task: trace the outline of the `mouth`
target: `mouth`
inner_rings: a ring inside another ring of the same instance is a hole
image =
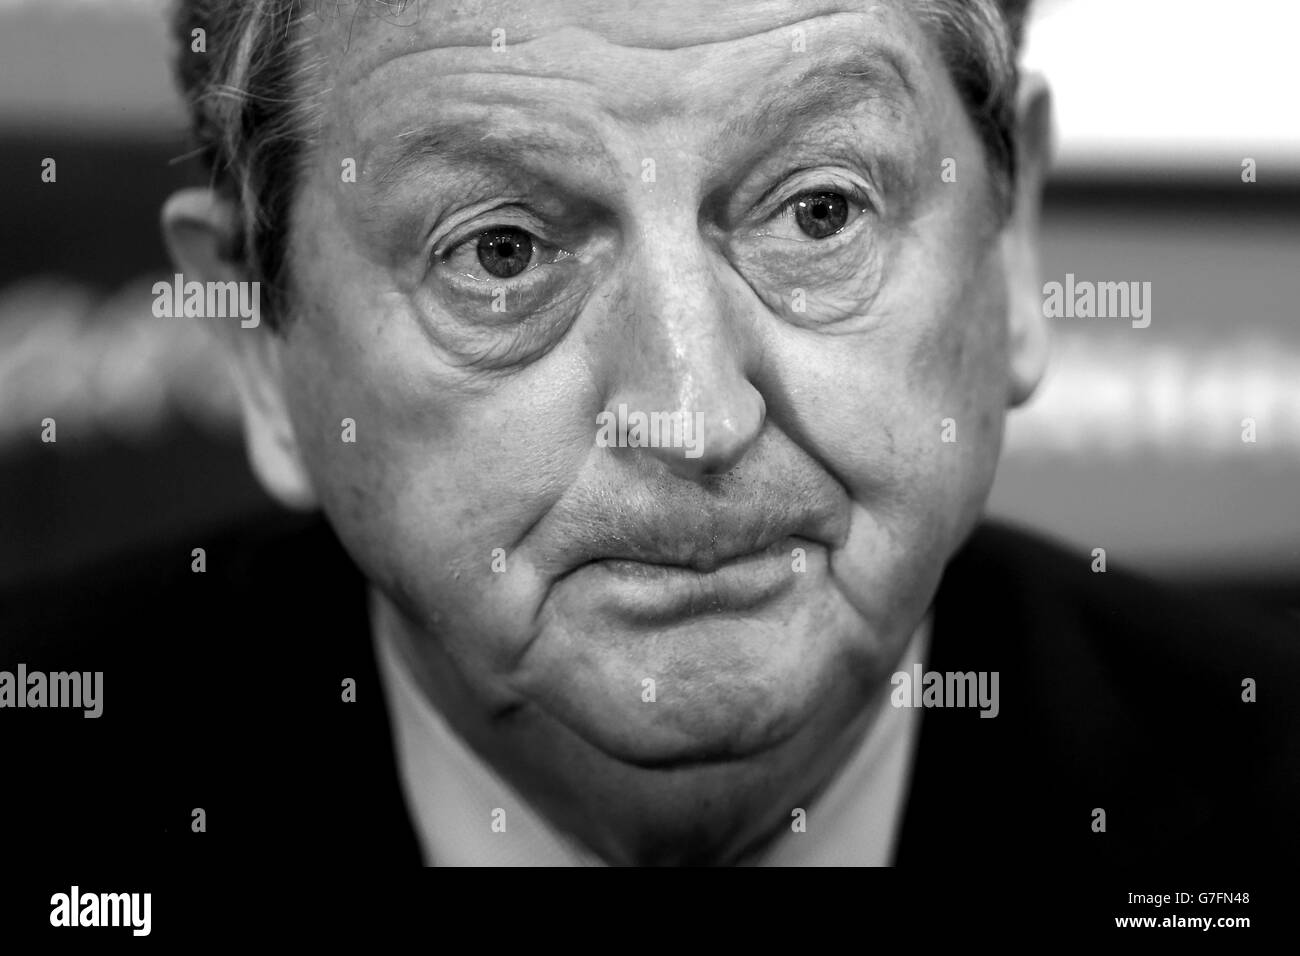
[[[612,565],[639,565],[684,570],[707,574],[738,561],[743,561],[782,545],[786,540],[801,534],[803,522],[771,516],[764,521],[703,517],[691,528],[675,521],[672,527],[657,526],[649,521],[636,520],[635,527],[612,528],[591,545],[591,549],[574,566],[603,562]]]
[[[603,563],[611,572],[636,576],[650,576],[674,572],[694,572],[702,577],[726,566],[749,563],[773,553],[783,545],[784,538],[769,543],[763,543],[751,549],[740,547],[728,549],[718,549],[710,546],[676,559],[661,556],[647,557],[634,557],[610,556],[598,558],[588,563]]]
[[[851,510],[845,493],[828,478],[775,466],[744,481],[734,480],[712,488],[689,483],[659,484],[644,488],[585,488],[554,508],[538,531],[534,565],[543,571],[563,607],[629,623],[637,621],[659,624],[701,614],[752,611],[796,590],[807,591],[829,571],[832,552],[846,541]]]
[[[750,613],[780,596],[795,584],[798,549],[802,549],[805,563],[808,555],[821,551],[821,545],[797,536],[784,536],[750,550],[727,549],[698,552],[681,560],[646,559],[615,556],[596,558],[575,569],[569,577],[587,591],[597,606],[620,618],[644,624],[662,624],[703,614]]]

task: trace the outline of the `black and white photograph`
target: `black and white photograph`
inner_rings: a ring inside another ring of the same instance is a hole
[[[0,936],[81,948],[255,940],[254,917],[317,908],[291,931],[303,939],[355,927],[382,946],[381,888],[471,914],[446,888],[543,901],[545,891],[444,869],[540,867],[853,869],[807,901],[842,893],[878,927],[976,923],[989,942],[1081,937],[1233,947],[1294,936],[1300,815],[1300,6],[1278,0],[4,0],[0,23],[0,855],[12,893],[0,893]],[[760,927],[758,886],[671,875],[661,887],[608,888],[657,912],[669,894]],[[784,901],[809,891],[779,878],[761,888]]]

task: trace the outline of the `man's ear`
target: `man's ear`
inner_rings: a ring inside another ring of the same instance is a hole
[[[255,474],[269,494],[287,507],[307,510],[316,506],[316,497],[300,454],[284,394],[281,353],[286,341],[265,321],[246,328],[240,320],[212,317],[200,320],[215,337],[229,361],[238,394],[248,454]],[[209,189],[194,188],[176,192],[165,203],[162,212],[162,230],[167,249],[184,282],[250,282],[249,272],[235,254],[240,238],[239,215],[234,203]]]
[[[1042,304],[1038,246],[1041,196],[1051,157],[1052,143],[1052,116],[1050,92],[1041,74],[1029,72],[1022,75],[1017,100],[1017,171],[1013,210],[1002,237],[1008,284],[1008,301],[1010,390],[1007,404],[1014,406],[1024,403],[1034,392],[1045,372],[1048,349],[1048,330]]]

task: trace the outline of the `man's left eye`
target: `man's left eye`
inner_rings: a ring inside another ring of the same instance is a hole
[[[849,215],[849,204],[845,197],[835,192],[808,193],[794,199],[794,218],[800,230],[813,239],[821,239],[838,232],[847,224]]]
[[[775,217],[773,226],[766,230],[766,234],[797,241],[822,240],[842,232],[860,213],[854,201],[840,192],[831,190],[818,190],[800,193],[785,203]]]
[[[479,264],[491,275],[498,278],[510,278],[522,272],[532,259],[534,250],[531,235],[520,229],[511,227],[491,230],[480,235],[476,244],[476,253]]]

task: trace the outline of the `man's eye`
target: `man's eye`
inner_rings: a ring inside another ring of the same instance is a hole
[[[812,240],[822,239],[840,232],[850,220],[850,202],[838,192],[810,192],[794,197],[788,205],[798,229]]]
[[[479,263],[488,274],[497,278],[511,278],[523,272],[532,259],[534,251],[532,237],[522,229],[508,227],[492,229],[480,235],[476,244],[476,254]]]
[[[785,202],[771,218],[768,225],[760,231],[760,235],[800,242],[824,240],[843,232],[854,223],[863,210],[865,201],[853,193],[831,189],[802,191]]]
[[[526,229],[510,225],[495,225],[472,235],[436,257],[454,272],[471,280],[495,282],[509,280],[572,257],[570,253],[548,243]],[[530,279],[518,279],[524,283]]]

